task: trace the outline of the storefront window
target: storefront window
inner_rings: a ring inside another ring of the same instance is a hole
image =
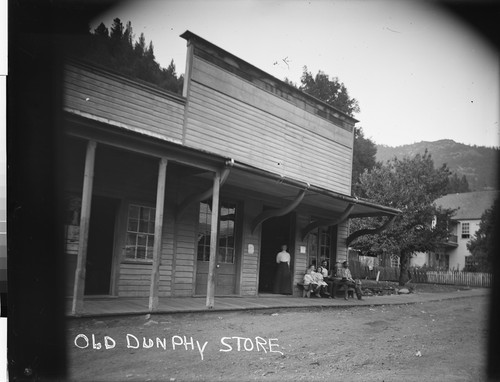
[[[125,252],[126,259],[143,260],[151,260],[153,257],[154,235],[155,223],[155,208],[131,204],[128,211],[127,230],[127,234]]]
[[[311,265],[319,266],[323,260],[327,261],[330,268],[333,264],[334,258],[333,254],[334,248],[332,247],[333,239],[333,235],[334,229],[329,227],[321,227],[316,230],[309,233],[308,236],[308,252],[309,256],[308,266]]]

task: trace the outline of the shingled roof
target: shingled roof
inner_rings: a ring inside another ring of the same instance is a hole
[[[493,206],[495,199],[497,199],[499,195],[499,191],[476,191],[474,192],[451,194],[446,195],[440,198],[435,201],[437,205],[443,207],[443,208],[458,209],[452,218],[455,220],[465,220],[480,219],[482,215],[485,211]]]

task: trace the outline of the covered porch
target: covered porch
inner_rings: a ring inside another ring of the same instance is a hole
[[[207,309],[205,297],[182,298],[170,297],[161,299],[157,311],[151,312],[148,306],[149,298],[89,298],[85,300],[84,309],[80,314],[71,313],[71,300],[66,301],[66,318],[86,317],[90,318],[139,315],[154,314],[152,315],[168,314],[209,313],[247,311],[273,311],[281,309],[327,309],[348,308],[362,306],[371,306],[407,304],[477,296],[488,296],[490,291],[486,288],[477,288],[464,291],[457,291],[441,293],[418,293],[401,295],[379,296],[365,296],[362,301],[352,298],[348,300],[340,299],[316,298],[304,298],[269,294],[256,297],[215,297],[215,304],[213,309]]]

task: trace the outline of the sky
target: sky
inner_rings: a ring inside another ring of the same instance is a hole
[[[131,21],[135,39],[144,33],[147,44],[152,40],[156,59],[162,67],[167,67],[173,58],[178,74],[185,72],[186,41],[178,36],[188,30],[281,80],[287,78],[299,85],[304,65],[314,76],[320,70],[344,83],[350,96],[358,100],[361,111],[354,115],[365,135],[377,144],[397,146],[423,141],[450,139],[466,144],[493,147],[500,147],[499,108],[499,54],[469,26],[430,2],[417,1],[341,0],[266,0],[137,0],[123,3],[96,18],[91,25],[91,31],[102,21],[109,29],[117,16],[124,23]]]

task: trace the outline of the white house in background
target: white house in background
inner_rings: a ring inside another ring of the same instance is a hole
[[[452,223],[448,240],[438,252],[434,253],[420,253],[411,259],[411,265],[421,267],[425,265],[430,267],[455,270],[463,270],[469,263],[471,254],[467,248],[467,244],[479,228],[481,217],[485,211],[493,206],[495,200],[499,195],[499,191],[477,191],[473,192],[446,195],[436,200],[436,204],[444,208],[453,209],[457,209],[455,213],[452,217]]]

